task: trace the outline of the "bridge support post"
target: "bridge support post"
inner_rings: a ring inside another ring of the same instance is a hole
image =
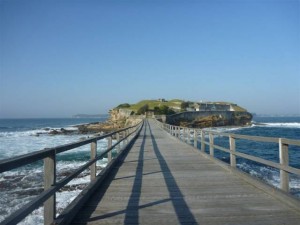
[[[214,137],[212,133],[209,133],[209,137],[210,147],[210,156],[214,157]]]
[[[198,140],[197,142],[198,136],[198,134],[197,129],[194,129],[194,147],[197,148],[197,144]]]
[[[236,167],[236,156],[234,154],[236,150],[235,141],[235,139],[231,136],[229,136],[230,152],[230,163],[231,167]]]
[[[44,190],[47,190],[53,186],[56,182],[56,158],[54,150],[53,152],[50,156],[45,158],[44,161]],[[53,194],[49,199],[44,202],[44,225],[48,225],[52,224],[55,218],[56,214],[56,194]]]
[[[205,134],[203,130],[201,130],[201,151],[204,152],[205,152]]]
[[[95,141],[91,143],[91,160],[95,159],[97,154],[97,141]],[[96,162],[94,163],[90,166],[90,179],[91,181],[95,180],[96,176],[96,165],[97,163]]]
[[[185,141],[187,144],[189,140],[187,139],[189,139],[188,136],[188,128],[185,128],[185,132],[186,136]]]
[[[279,154],[280,164],[283,166],[288,166],[289,164],[289,163],[288,144],[282,143],[282,139],[280,137],[279,140]],[[284,171],[285,170],[280,169],[280,188],[284,191],[289,192],[289,176],[288,172]]]
[[[124,140],[123,139],[123,143],[122,147],[124,147],[125,144],[126,146],[126,139],[124,139],[126,134],[125,131],[122,131],[122,137]]]
[[[119,142],[120,140],[120,134],[118,133],[116,133],[116,141]],[[119,153],[121,148],[121,144],[119,143],[117,146],[117,153]]]
[[[112,144],[112,137],[111,136],[107,138],[108,140],[108,149],[111,148]],[[108,163],[111,162],[112,158],[112,151],[111,149],[108,153]]]
[[[180,140],[183,141],[184,139],[184,128],[180,128]]]

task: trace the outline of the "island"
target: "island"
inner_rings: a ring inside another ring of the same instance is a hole
[[[109,111],[109,119],[102,123],[96,123],[78,126],[81,133],[101,132],[108,132],[132,125],[144,118],[153,118],[172,125],[194,128],[216,127],[223,126],[247,126],[251,124],[252,118],[252,114],[250,113],[244,108],[234,103],[226,102],[202,102],[186,101],[178,99],[169,100],[163,99],[147,100],[143,100],[135,104],[123,103],[117,106]]]

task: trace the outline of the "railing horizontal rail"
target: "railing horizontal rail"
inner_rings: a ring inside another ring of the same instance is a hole
[[[299,175],[300,175],[300,169],[295,168],[288,166],[284,166],[278,163],[268,160],[263,159],[258,157],[243,153],[239,152],[234,152],[232,153],[229,149],[216,145],[214,145],[214,148],[230,154],[231,153],[236,156],[237,156],[253,161],[275,168],[287,171],[288,172],[293,173]]]
[[[294,168],[289,166],[285,166],[278,163],[267,160],[254,156],[249,155],[244,153],[239,152],[235,152],[234,155],[239,156],[243,158],[263,164],[264,164],[271,167],[286,171],[286,172],[293,173],[299,175],[300,175],[300,169]]]
[[[101,152],[101,154],[90,160],[83,165],[78,168],[72,173],[68,176],[59,181],[55,181],[55,183],[49,188],[45,190],[36,197],[31,201],[10,215],[3,221],[0,224],[15,224],[19,222],[23,219],[34,210],[41,206],[44,203],[60,189],[85,170],[102,158],[111,151],[122,142],[128,138],[133,134],[139,132],[144,122],[142,121],[136,125],[118,130],[101,136],[95,137],[90,138],[86,140],[73,143],[52,148],[45,149],[24,155],[15,157],[10,159],[0,160],[0,172],[4,172],[13,169],[32,163],[38,160],[45,159],[53,154],[55,155],[59,153],[67,151],[78,147],[92,143],[102,139],[112,137],[113,135],[132,130],[133,131],[129,132],[114,144],[108,147],[105,151]]]
[[[233,138],[240,139],[248,140],[253,141],[267,142],[271,142],[278,143],[278,138],[270,137],[253,136],[245,135],[235,134],[229,133],[225,133],[214,131],[204,130],[205,133],[210,133],[216,135],[227,137],[232,136]]]
[[[296,140],[283,138],[281,140],[283,144],[293,145],[298,146],[300,146],[300,140]]]
[[[230,149],[228,149],[218,145],[214,145],[214,148],[220,150],[224,152],[231,153]],[[234,154],[235,154],[235,153],[234,152]]]

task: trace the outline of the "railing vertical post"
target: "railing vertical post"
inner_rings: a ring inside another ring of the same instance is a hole
[[[186,142],[186,128],[183,127],[183,142]]]
[[[213,158],[214,154],[214,137],[212,133],[209,133],[209,137],[210,149],[210,154]]]
[[[205,152],[205,134],[204,130],[201,130],[201,151],[204,152]]]
[[[282,143],[282,139],[280,137],[279,139],[279,154],[280,164],[284,166],[288,166],[289,165],[289,161],[288,146],[287,144]],[[288,172],[284,171],[285,170],[280,169],[280,188],[284,191],[289,192],[289,176]]]
[[[116,133],[116,141],[119,142],[120,140],[120,134],[118,133]],[[117,145],[117,152],[119,153],[121,148],[120,143]]]
[[[55,185],[56,181],[56,156],[54,151],[52,154],[44,159],[44,190],[47,190],[53,186],[51,185]],[[44,225],[48,225],[52,224],[55,218],[56,214],[56,194],[54,193],[49,199],[45,201],[44,206]]]
[[[108,149],[111,148],[112,144],[112,137],[111,136],[107,138],[108,140]],[[108,162],[110,162],[112,158],[112,151],[111,149],[108,153]]]
[[[229,136],[230,152],[230,163],[231,167],[236,167],[236,156],[234,154],[236,150],[235,140],[236,139],[231,136]]]
[[[191,129],[187,128],[187,143],[190,144],[190,130]]]
[[[180,127],[177,126],[177,133],[176,131],[177,135],[176,133],[177,138],[180,138]]]
[[[180,140],[183,141],[184,139],[184,128],[180,128]]]
[[[127,128],[126,133],[126,138],[127,136],[126,141],[127,145],[129,142],[129,135],[128,137],[129,133],[129,130]]]
[[[124,139],[123,141],[123,146],[126,145],[126,139],[123,138],[125,138],[126,133],[124,132],[126,131],[122,131],[122,138]]]
[[[194,147],[197,148],[197,144],[198,140],[197,142],[198,136],[198,134],[197,129],[194,129]]]
[[[97,154],[97,141],[95,141],[91,143],[91,160],[95,159]],[[91,181],[95,180],[96,176],[96,162],[94,162],[90,167],[90,173],[91,171],[90,177]]]

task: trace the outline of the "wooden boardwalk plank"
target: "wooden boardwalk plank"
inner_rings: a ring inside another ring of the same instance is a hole
[[[299,210],[292,208],[269,195],[261,190],[256,188],[195,151],[189,146],[175,139],[156,126],[154,122],[150,120],[146,124],[132,148],[125,158],[123,163],[113,169],[109,178],[85,205],[71,224],[202,224],[214,225],[233,224],[250,224],[300,224],[300,217]]]

